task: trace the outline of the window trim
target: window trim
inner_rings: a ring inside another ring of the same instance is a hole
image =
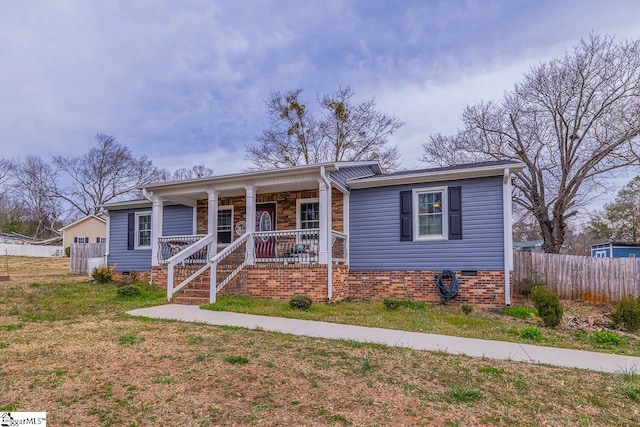
[[[231,212],[231,224],[230,228],[231,238],[229,243],[222,243],[216,242],[218,246],[222,247],[226,247],[234,241],[234,206],[232,205],[221,205],[223,206],[218,206],[218,215],[221,210],[230,210]],[[216,230],[219,236],[220,231],[219,228],[218,221],[218,217],[216,217]]]
[[[319,202],[319,198],[305,198],[301,199],[296,199],[296,229],[300,230],[301,228],[301,204],[306,203],[318,203],[318,212],[320,209]],[[319,224],[319,219],[318,222]]]
[[[437,187],[433,187],[417,188],[412,190],[412,210],[413,232],[413,241],[423,241],[448,240],[448,207],[448,186],[439,186]],[[420,194],[431,193],[436,193],[439,192],[442,194],[442,208],[441,212],[442,218],[442,234],[420,236],[419,231],[420,231],[419,216],[420,218],[418,198]]]
[[[139,250],[137,249],[146,250],[151,249],[152,241],[152,237],[153,239],[152,233],[153,227],[151,222],[152,218],[152,214],[151,211],[146,211],[142,212],[136,212],[135,214],[134,235],[135,233],[134,246],[134,250]],[[149,228],[150,236],[150,245],[140,245],[139,242],[140,233],[139,224],[139,216],[149,216],[150,220],[150,230]]]

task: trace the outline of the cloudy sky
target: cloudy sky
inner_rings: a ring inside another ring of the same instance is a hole
[[[640,37],[640,1],[564,0],[444,1],[330,1],[222,1],[204,0],[180,1],[42,1],[0,0],[0,157],[12,158],[35,154],[43,156],[84,154],[93,144],[96,132],[111,134],[137,154],[147,154],[157,166],[173,169],[203,163],[218,174],[238,172],[247,167],[244,147],[254,143],[267,121],[264,103],[270,92],[303,88],[303,99],[310,101],[343,85],[351,85],[360,100],[375,98],[379,109],[407,123],[390,141],[399,147],[405,168],[419,167],[420,146],[431,133],[454,133],[460,124],[459,117],[465,104],[499,98],[532,66],[562,54],[591,32],[613,34],[620,38]]]

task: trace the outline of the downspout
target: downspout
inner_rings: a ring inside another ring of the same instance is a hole
[[[153,200],[153,192],[150,192],[148,191],[144,188],[142,188],[142,193],[145,198],[149,201],[152,202]]]
[[[108,260],[110,244],[110,237],[111,233],[110,226],[111,225],[110,220],[110,216],[108,211],[106,211],[106,216],[107,214],[106,221],[106,247],[104,257],[104,265],[108,267]]]
[[[332,208],[331,203],[327,205],[329,219],[327,229],[328,236],[327,241],[329,246],[327,249],[328,254],[327,257],[327,301],[331,301],[332,297],[332,255],[331,238],[332,222],[332,218],[330,214]],[[331,182],[326,175],[325,166],[321,166],[321,177],[323,181],[327,187],[327,191],[331,192],[332,190]],[[329,199],[332,200],[330,192],[329,194]]]
[[[510,283],[510,273],[513,268],[512,216],[512,211],[511,178],[510,169],[504,169],[503,182],[503,222],[504,234],[503,238],[504,242],[504,284],[505,306],[511,306]]]

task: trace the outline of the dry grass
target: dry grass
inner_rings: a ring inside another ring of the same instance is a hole
[[[195,426],[218,425],[540,425],[637,425],[640,421],[639,399],[640,381],[636,375],[613,375],[392,348],[344,341],[330,341],[241,329],[130,318],[122,314],[124,309],[154,301],[120,301],[113,286],[100,286],[91,297],[95,307],[88,309],[74,303],[92,286],[86,283],[42,284],[35,286],[27,274],[21,281],[0,282],[0,311],[11,310],[0,317],[0,410],[47,411],[51,425],[176,425]],[[65,314],[60,321],[30,321],[64,288],[63,303],[57,303],[57,311]],[[53,265],[49,273],[32,271],[39,282],[56,278]]]

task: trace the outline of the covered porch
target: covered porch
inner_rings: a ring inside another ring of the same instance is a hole
[[[284,266],[294,266],[300,269],[326,270],[324,283],[314,284],[325,289],[327,300],[332,298],[332,263],[348,265],[348,192],[331,182],[324,167],[314,169],[303,168],[299,171],[289,169],[275,174],[271,171],[268,176],[260,176],[260,172],[245,174],[242,179],[227,179],[223,178],[154,185],[146,190],[152,199],[151,228],[152,268],[155,282],[166,282],[168,300],[172,299],[178,291],[195,287],[199,288],[198,296],[203,299],[207,293],[210,302],[215,301],[217,293],[236,278],[244,268],[255,266],[280,269]],[[161,236],[164,206],[175,203],[193,207],[193,235]],[[206,290],[204,280],[209,282]]]

